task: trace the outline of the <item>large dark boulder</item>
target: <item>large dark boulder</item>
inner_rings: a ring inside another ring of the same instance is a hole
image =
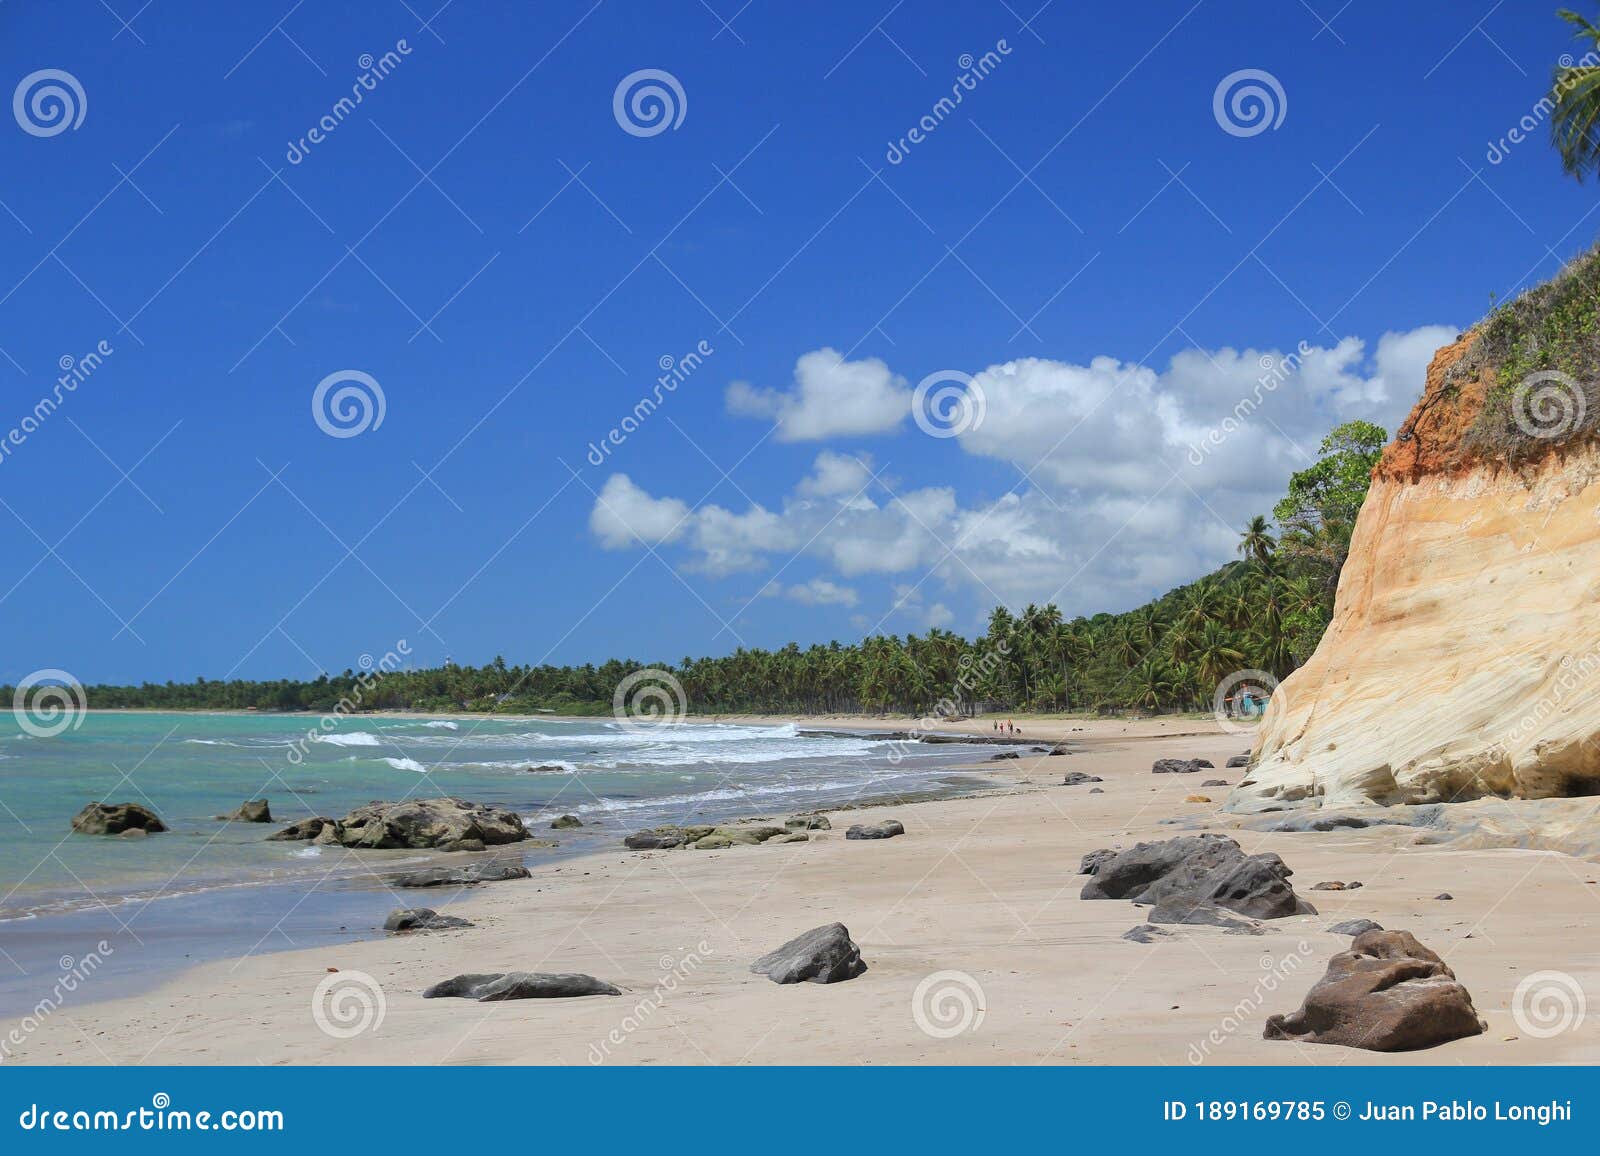
[[[1249,766],[1250,754],[1246,753],[1233,756],[1228,759],[1225,764],[1225,768],[1243,768]]]
[[[851,825],[846,832],[846,840],[863,840],[886,839],[902,835],[906,832],[903,824],[896,820],[885,820],[879,823],[870,825]]]
[[[268,823],[273,822],[268,801],[267,799],[247,800],[231,813],[217,817],[220,821],[231,822]]]
[[[866,971],[867,967],[844,925],[838,922],[811,929],[758,959],[749,968],[754,973],[764,975],[779,985],[806,982],[825,984],[852,979]]]
[[[514,972],[469,974],[460,975],[429,987],[422,994],[425,999],[452,997],[471,999],[480,1002],[496,1002],[521,999],[566,998],[599,995],[621,995],[621,990],[616,986],[588,975],[575,973],[541,973]]]
[[[166,825],[150,810],[136,803],[107,804],[99,802],[90,802],[71,821],[71,829],[79,833],[95,835],[120,835],[130,831],[157,833],[168,831]]]
[[[513,811],[450,798],[411,799],[397,803],[376,802],[354,809],[340,821],[340,842],[347,847],[369,849],[389,848],[467,850],[517,842],[531,838],[522,818]]]
[[[1314,914],[1316,910],[1297,896],[1288,880],[1293,873],[1274,852],[1246,856],[1235,841],[1223,835],[1207,834],[1138,845],[1100,863],[1080,895],[1085,899],[1126,899],[1136,903],[1159,906],[1167,921],[1182,922],[1182,909],[1214,907],[1258,919],[1271,919],[1300,914]]]
[[[1292,1014],[1269,1016],[1263,1038],[1339,1045],[1384,1052],[1415,1050],[1482,1033],[1487,1026],[1475,1011],[1470,995],[1441,958],[1405,931],[1371,930],[1357,937],[1348,951],[1334,955],[1323,978],[1309,991],[1301,1008]]]
[[[384,924],[384,929],[393,932],[401,932],[466,928],[474,926],[470,921],[460,917],[441,915],[432,909],[426,908],[402,908],[391,911]]]

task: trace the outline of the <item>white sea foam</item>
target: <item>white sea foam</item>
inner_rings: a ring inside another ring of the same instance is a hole
[[[458,725],[455,721],[441,720],[422,723],[423,727],[434,729],[441,729],[455,731],[459,729]]]
[[[292,852],[290,857],[302,859],[315,858],[320,857],[322,853],[322,849],[314,845],[309,845],[299,850]]]
[[[421,764],[409,758],[386,757],[382,760],[395,769],[411,771],[421,774],[428,774],[428,769]]]
[[[315,741],[330,745],[348,747],[374,747],[382,745],[382,740],[376,735],[369,732],[356,731],[345,734],[330,734],[318,736]]]

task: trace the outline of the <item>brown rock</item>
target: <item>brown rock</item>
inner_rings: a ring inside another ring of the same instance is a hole
[[[1312,988],[1298,1012],[1268,1018],[1263,1038],[1339,1045],[1384,1052],[1426,1048],[1483,1032],[1487,1026],[1476,1013],[1470,996],[1441,958],[1405,931],[1370,930],[1356,937],[1348,951],[1334,955],[1323,978]]]

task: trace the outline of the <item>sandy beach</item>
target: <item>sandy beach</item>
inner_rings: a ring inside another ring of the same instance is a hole
[[[1599,872],[1588,862],[1548,851],[1448,850],[1415,844],[1416,831],[1398,826],[1328,833],[1256,834],[1217,812],[1228,790],[1199,786],[1207,777],[1236,782],[1242,771],[1220,769],[1249,742],[1208,720],[1176,719],[1021,721],[1026,737],[1071,740],[1076,753],[982,764],[1002,785],[982,795],[834,813],[834,827],[805,843],[700,851],[631,852],[618,849],[533,870],[533,876],[458,892],[406,892],[394,905],[428,905],[475,922],[475,927],[257,955],[195,966],[141,997],[91,1003],[93,982],[27,1032],[6,1062],[152,1064],[1195,1064],[1582,1064],[1600,1059],[1600,1031],[1588,1024],[1544,1040],[1519,1028],[1510,1009],[1518,983],[1532,972],[1558,968],[1586,985],[1600,976],[1584,947],[1600,920]],[[1357,916],[1411,932],[1447,959],[1489,1025],[1486,1033],[1422,1052],[1390,1054],[1262,1040],[1265,1017],[1294,1009],[1347,939],[1324,929]],[[1277,851],[1294,871],[1294,886],[1320,913],[1266,922],[1259,937],[1194,926],[1148,946],[1120,938],[1144,918],[1129,902],[1080,900],[1079,856],[1094,849],[1189,833],[1190,827],[1231,833],[1248,852]],[[750,961],[803,931],[836,920],[847,924],[870,970],[845,984],[780,986],[749,972]],[[421,999],[423,988],[461,972],[583,971],[622,987],[623,996],[493,1003]],[[341,982],[366,992],[382,1018],[350,1038],[325,1030],[312,1010],[316,991]],[[845,823],[893,817],[905,823],[906,835],[886,841],[845,841]],[[1194,775],[1151,775],[1153,759],[1205,757],[1219,769]],[[799,719],[807,727],[893,728],[898,720]],[[1067,770],[1102,776],[1100,787],[1058,785]],[[1319,880],[1362,881],[1359,891],[1310,891]],[[25,1025],[0,1021],[0,1037]]]

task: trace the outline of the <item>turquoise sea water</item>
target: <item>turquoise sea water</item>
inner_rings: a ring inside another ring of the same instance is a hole
[[[958,763],[973,761],[982,748],[909,744],[859,737],[804,734],[792,726],[677,725],[634,734],[608,719],[565,721],[506,718],[352,717],[316,741],[305,741],[317,718],[297,715],[150,714],[87,713],[62,733],[44,738],[28,733],[9,715],[0,720],[0,947],[7,921],[264,884],[312,887],[378,885],[372,874],[423,858],[411,852],[356,852],[264,840],[279,825],[314,815],[336,816],[370,800],[447,795],[514,808],[536,829],[568,811],[586,822],[582,831],[540,831],[562,846],[526,851],[528,862],[601,846],[615,848],[625,833],[655,823],[780,814],[896,792],[933,788]],[[68,820],[91,800],[142,803],[160,815],[171,832],[137,841],[71,833]],[[268,798],[273,826],[217,822],[245,799]]]

